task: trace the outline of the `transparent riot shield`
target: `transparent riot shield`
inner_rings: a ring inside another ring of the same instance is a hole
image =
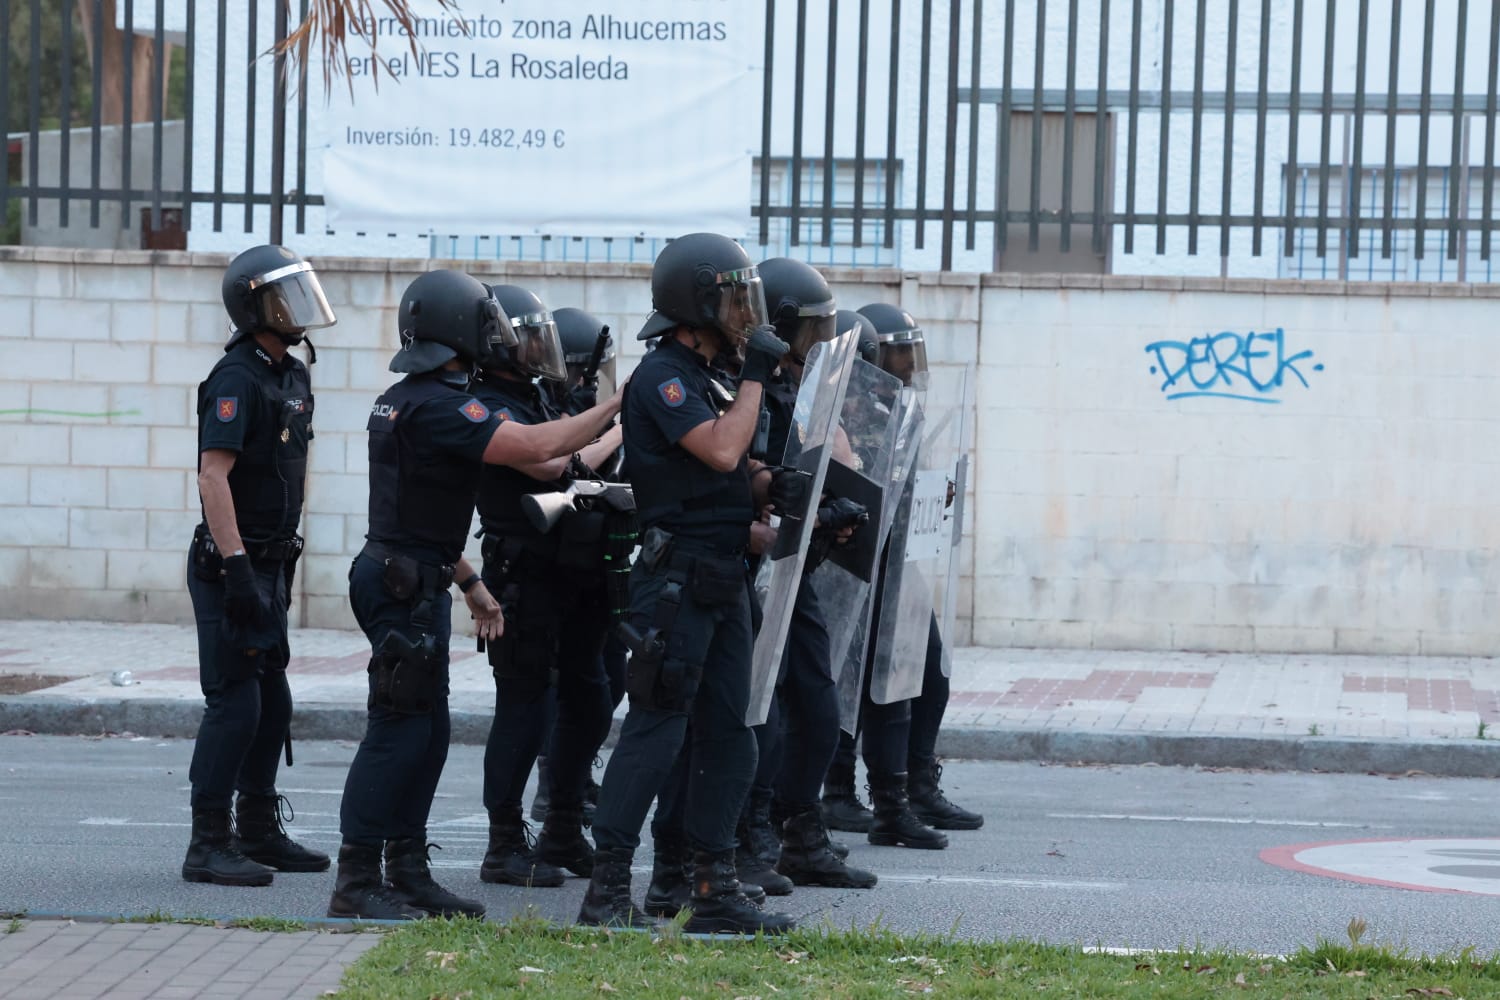
[[[763,620],[753,648],[750,699],[745,721],[752,726],[766,722],[789,629],[793,607],[815,520],[816,502],[823,488],[857,348],[854,334],[847,333],[810,350],[796,401],[782,465],[809,475],[812,502],[805,518],[780,518],[776,546],[762,558],[755,585],[761,600]]]
[[[929,406],[945,402],[951,404],[944,418],[950,415],[957,421],[956,452],[953,456],[952,501],[945,513],[949,531],[950,556],[946,576],[939,581],[933,604],[942,641],[942,671],[945,677],[952,677],[952,640],[958,604],[962,536],[965,528],[965,508],[972,456],[975,417],[974,413],[975,373],[973,365],[955,370],[943,370],[944,389],[952,394],[930,399]],[[954,435],[946,435],[946,439],[953,439]]]
[[[828,557],[808,578],[816,591],[829,634],[832,673],[839,690],[841,726],[854,733],[863,686],[865,650],[872,607],[871,592],[893,513],[891,506],[895,499],[888,491],[896,475],[897,445],[903,416],[909,411],[910,394],[904,390],[899,379],[864,361],[856,359],[843,405],[838,436],[825,488],[831,496],[846,496],[865,504],[871,517],[846,544],[832,548]]]
[[[969,422],[965,405],[969,372],[962,368],[935,368],[928,373],[921,400],[923,419],[916,459],[891,529],[875,622],[870,683],[872,700],[882,705],[912,698],[921,693],[930,625],[941,600],[957,597],[948,580],[955,556],[949,498],[963,441],[963,429]]]

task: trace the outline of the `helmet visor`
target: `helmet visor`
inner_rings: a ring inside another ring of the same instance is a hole
[[[511,322],[520,341],[514,352],[517,364],[522,370],[534,376],[559,381],[566,379],[567,369],[556,324],[550,312],[542,311],[511,317]]]
[[[836,305],[832,299],[825,302],[802,307],[798,313],[798,323],[790,343],[791,353],[800,359],[805,359],[815,343],[831,341],[835,337],[837,324]]]
[[[520,342],[511,321],[493,295],[478,302],[479,328],[479,341],[477,348],[479,355],[475,360],[480,367],[489,367],[504,358],[504,350],[515,348]]]
[[[738,354],[754,329],[769,322],[762,283],[757,268],[753,267],[719,273],[716,282],[718,300],[715,309],[715,324],[734,347],[734,352]]]
[[[928,370],[928,364],[924,338],[920,329],[914,329],[892,333],[879,334],[879,366],[888,373],[897,377],[907,386],[912,386],[919,376],[924,376]]]
[[[300,261],[262,274],[250,280],[250,288],[256,300],[263,326],[276,333],[295,334],[306,330],[334,325],[336,319],[310,263]]]

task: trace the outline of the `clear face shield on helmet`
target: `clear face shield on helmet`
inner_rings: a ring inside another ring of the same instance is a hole
[[[802,307],[798,311],[797,327],[790,341],[791,354],[796,362],[803,363],[814,344],[831,341],[837,334],[837,304],[831,300]]]
[[[502,356],[502,349],[514,349],[521,343],[512,323],[497,300],[492,295],[478,303],[480,322],[477,366],[482,369],[496,363]]]
[[[337,321],[310,263],[300,261],[251,278],[249,282],[264,327],[279,334],[299,335],[307,330],[331,326]]]
[[[726,337],[729,352],[743,361],[744,346],[755,328],[769,323],[763,287],[757,268],[753,266],[742,269],[719,273],[716,278],[717,301],[714,312],[716,328]]]
[[[509,318],[519,342],[513,351],[517,366],[533,376],[556,381],[564,380],[567,376],[567,368],[557,327],[549,311],[538,311]]]
[[[905,386],[925,387],[928,365],[924,338],[920,327],[909,330],[879,334],[879,366],[888,373],[900,379]]]

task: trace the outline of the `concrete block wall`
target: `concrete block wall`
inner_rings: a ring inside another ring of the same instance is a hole
[[[977,360],[977,444],[965,522],[956,641],[998,645],[1220,650],[1394,652],[1489,655],[1500,635],[1500,599],[1493,573],[1498,534],[1484,501],[1496,491],[1494,375],[1477,366],[1486,316],[1499,304],[1484,285],[1352,285],[1244,280],[943,274],[872,270],[827,272],[842,305],[899,301],[924,324],[934,365]],[[11,321],[0,333],[0,615],[190,621],[183,580],[186,545],[196,520],[194,389],[218,356],[227,328],[217,292],[226,254],[1,248],[0,307]],[[400,291],[430,261],[324,258],[314,260],[341,322],[316,336],[316,429],[294,615],[306,626],[350,627],[345,574],[366,530],[366,413],[388,382]],[[575,305],[599,314],[620,336],[622,374],[641,354],[633,336],[649,310],[649,268],[640,264],[465,264],[485,280],[529,285],[552,306]]]

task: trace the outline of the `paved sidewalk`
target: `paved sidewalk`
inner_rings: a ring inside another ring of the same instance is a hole
[[[380,941],[378,933],[334,933],[314,931],[265,933],[251,930],[171,923],[122,923],[29,919],[0,925],[0,996],[10,1000],[96,1000],[296,1000],[320,997],[338,988],[344,968]]]
[[[1472,776],[1500,776],[1500,740],[1487,738],[1491,726],[1500,737],[1500,660],[1484,658],[1214,654],[972,648],[955,649],[951,696],[939,750],[949,757],[1262,767],[1280,769],[1403,772]],[[0,674],[42,674],[69,680],[23,694],[0,695],[0,732],[19,729],[48,733],[128,732],[191,738],[202,713],[192,627],[88,622],[0,621]],[[359,739],[363,730],[368,646],[359,632],[305,629],[293,632],[290,678],[296,704],[294,734],[303,739]],[[456,638],[451,697],[455,741],[481,744],[488,731],[494,696],[486,660]],[[131,683],[117,687],[110,675],[129,669]]]

